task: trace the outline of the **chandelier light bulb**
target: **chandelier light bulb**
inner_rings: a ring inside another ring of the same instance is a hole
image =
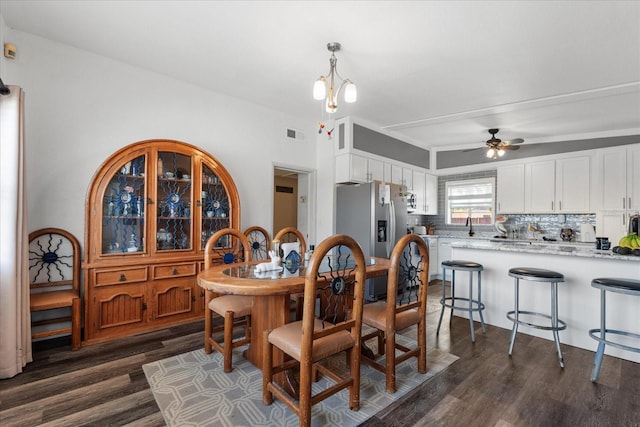
[[[348,103],[352,103],[356,102],[357,98],[357,90],[355,85],[351,82],[350,82],[346,85],[345,90],[345,102]]]
[[[324,80],[322,77],[315,81],[315,83],[313,89],[313,96],[315,100],[321,100],[325,99],[326,95],[326,85]]]
[[[504,150],[500,149],[499,148],[498,153],[497,151],[499,157],[500,157],[504,156],[505,152]]]
[[[494,156],[495,152],[496,151],[492,148],[489,148],[489,149],[486,154],[487,159],[488,158],[492,158]]]

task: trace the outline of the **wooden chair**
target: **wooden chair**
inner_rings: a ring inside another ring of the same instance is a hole
[[[304,237],[300,231],[294,227],[286,227],[282,229],[275,235],[274,240],[280,243],[286,243],[298,241],[300,244],[301,257],[303,257],[306,252],[306,242]],[[291,299],[294,303],[295,311],[295,320],[302,320],[303,293],[298,293],[296,294],[291,294]],[[279,256],[283,256],[282,252]]]
[[[64,230],[56,228],[45,228],[30,233],[29,240],[30,311],[34,313],[66,308],[70,308],[71,316],[55,317],[47,316],[40,320],[32,321],[32,339],[44,338],[64,334],[71,334],[71,349],[75,350],[81,348],[82,332],[82,315],[80,293],[80,270],[81,266],[79,241],[72,234]]]
[[[250,314],[254,297],[234,295],[220,295],[206,289],[205,294],[205,332],[204,341],[205,353],[210,354],[214,348],[223,355],[223,362],[224,372],[232,372],[232,349],[250,343],[250,332],[251,319]],[[243,233],[235,229],[226,228],[218,231],[211,236],[205,245],[205,270],[211,267],[212,262],[227,264],[251,260],[250,246],[246,237]],[[244,325],[244,337],[233,342],[233,331],[235,327]],[[222,328],[213,328],[213,313],[223,317],[224,321]],[[213,333],[223,330],[223,344],[217,342],[213,337]],[[239,322],[238,318],[245,318]],[[211,259],[216,256],[215,260]]]
[[[252,260],[256,261],[267,260],[269,258],[268,254],[271,247],[271,240],[269,234],[264,228],[257,226],[253,226],[246,229],[244,233],[248,240],[250,247]]]
[[[412,357],[416,357],[418,361],[418,373],[426,373],[426,312],[429,256],[427,247],[423,239],[413,233],[402,237],[395,246],[390,257],[391,266],[388,273],[387,300],[365,305],[363,311],[363,323],[377,330],[362,337],[362,345],[365,351],[362,357],[362,362],[386,374],[386,387],[388,392],[392,393],[396,392],[396,366]],[[417,325],[417,346],[411,349],[396,342],[396,333],[413,325]],[[384,364],[376,361],[372,353],[367,355],[366,341],[374,337],[378,337],[378,351],[380,355],[386,355]],[[396,355],[396,349],[401,352]]]
[[[301,426],[309,426],[311,419],[311,406],[345,388],[349,388],[349,405],[352,410],[359,410],[360,374],[360,336],[362,324],[362,309],[364,298],[365,262],[362,250],[351,237],[339,234],[325,239],[315,250],[306,269],[303,320],[286,324],[271,331],[264,331],[263,368],[263,402],[268,405],[272,403],[274,394],[299,416]],[[273,381],[273,376],[297,366],[300,370],[299,400],[295,399]],[[320,362],[343,352],[347,353],[348,367],[337,372]],[[312,396],[311,384],[319,372],[335,382],[328,388]],[[290,357],[278,366],[273,366],[273,356],[274,346]],[[320,310],[316,312],[316,295],[320,298]]]

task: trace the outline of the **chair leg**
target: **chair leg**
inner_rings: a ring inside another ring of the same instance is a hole
[[[224,337],[223,358],[224,372],[228,373],[232,371],[232,361],[233,339],[234,313],[233,311],[228,311],[225,313],[224,326]]]
[[[519,279],[515,277],[515,299],[514,303],[515,309],[514,318],[514,322],[511,333],[509,352],[509,356],[512,356],[513,349],[518,328],[519,314]]]
[[[212,297],[212,292],[208,290],[205,290],[205,308],[204,345],[204,349],[206,354],[211,354],[212,352],[211,337],[213,332],[212,329],[212,320],[213,312],[209,307]]]
[[[271,344],[268,339],[271,330],[266,330],[263,334],[263,366],[262,371],[263,385],[262,389],[263,395],[263,403],[266,405],[271,405],[273,402],[273,395],[269,389],[269,385],[272,381],[272,369],[273,365],[272,356],[273,349]]]
[[[385,373],[386,379],[386,388],[389,393],[395,393],[396,389],[396,371],[395,348],[395,333],[392,331],[387,334],[385,347],[386,347]]]
[[[604,353],[605,345],[605,344],[606,343],[600,342],[594,359],[594,369],[593,371],[591,381],[596,382],[598,378]]]
[[[472,304],[473,298],[473,272],[469,271],[469,295],[468,314],[470,323],[471,339],[474,344],[475,342],[475,335],[473,315],[473,302]]]
[[[307,427],[311,425],[311,410],[312,402],[311,404],[312,390],[311,385],[313,374],[313,364],[311,360],[300,360],[299,403],[299,425]]]
[[[445,286],[446,278],[446,269],[443,268],[442,281],[442,295],[440,301],[442,307],[441,308],[441,312],[439,318],[436,334],[437,335],[439,335],[439,333],[445,309],[444,302],[445,304],[446,290]]]
[[[423,374],[427,372],[427,362],[426,339],[426,319],[423,317],[418,325],[417,332],[418,345],[420,349],[418,356],[418,372]]]
[[[378,329],[377,333],[378,347],[378,351],[380,355],[384,355],[386,353],[385,342],[385,332]],[[393,353],[394,352],[390,353],[393,354]]]
[[[72,317],[71,350],[78,350],[81,346],[81,302],[79,298],[74,298],[72,302]]]
[[[350,367],[350,375],[352,379],[353,377],[353,382],[349,389],[350,399],[350,409],[356,411],[359,409],[360,395],[360,352],[353,349],[347,351],[351,362]]]

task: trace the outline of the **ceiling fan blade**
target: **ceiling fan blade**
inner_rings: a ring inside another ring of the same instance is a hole
[[[503,150],[517,150],[521,147],[520,146],[504,145],[500,148]]]
[[[505,144],[510,144],[508,145],[515,144],[520,144],[524,142],[524,139],[520,138],[516,138],[508,141],[504,141]]]

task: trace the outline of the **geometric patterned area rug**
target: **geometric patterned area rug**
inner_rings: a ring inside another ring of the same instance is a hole
[[[223,372],[221,354],[215,351],[208,355],[201,349],[143,365],[145,375],[166,423],[169,427],[186,426],[298,426],[298,417],[275,397],[272,405],[264,405],[262,401],[262,372],[241,356],[244,346],[234,349],[233,362],[234,370],[228,374]],[[384,374],[363,364],[361,370],[360,410],[352,412],[348,406],[348,390],[343,390],[312,407],[312,426],[357,426],[444,369],[459,358],[454,355],[432,348],[427,355],[427,374],[419,374],[415,357],[397,366],[397,391],[393,394],[386,393]],[[325,388],[327,379],[321,379],[314,387]],[[344,363],[345,357],[337,357],[335,363]],[[399,334],[399,341],[411,341]]]

